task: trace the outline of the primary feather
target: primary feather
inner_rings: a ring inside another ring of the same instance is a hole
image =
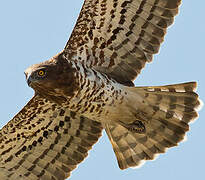
[[[77,165],[87,157],[89,151],[101,135],[102,127],[100,123],[93,121],[66,109],[37,95],[30,100],[30,101],[8,124],[1,129],[0,134],[0,177],[5,176],[4,180],[29,179],[27,180],[36,179],[57,179],[64,179],[70,176],[70,172],[77,167]]]
[[[35,90],[35,95],[19,113],[0,130],[0,178],[4,180],[11,180],[22,179],[35,180],[40,179],[44,180],[51,179],[61,180],[69,177],[72,170],[83,161],[92,147],[98,140],[103,129],[105,128],[117,158],[119,167],[123,169],[140,165],[144,160],[154,159],[157,154],[165,152],[167,148],[175,146],[182,140],[189,129],[189,122],[197,118],[197,107],[201,104],[195,91],[196,83],[194,82],[164,86],[146,87],[134,87],[133,81],[147,62],[151,62],[153,55],[159,51],[160,45],[163,41],[168,27],[172,24],[177,13],[181,0],[85,0],[75,27],[64,50],[49,60],[29,67],[25,72],[28,85]]]

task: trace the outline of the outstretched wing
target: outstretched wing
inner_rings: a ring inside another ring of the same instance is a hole
[[[46,100],[36,95],[9,123],[0,130],[0,178],[6,180],[15,180],[23,179],[25,180],[40,179],[44,180],[49,179],[54,179],[58,180],[67,178],[72,170],[88,155],[88,152],[98,140],[101,135],[102,127],[100,123],[93,121],[68,110]]]
[[[151,62],[153,54],[157,53],[166,33],[167,27],[173,23],[174,17],[178,12],[178,8],[182,0],[85,0],[85,1],[75,27],[67,44],[64,51],[67,57],[76,59],[82,61],[88,65],[94,67],[98,70],[109,75],[121,83],[128,84],[137,76],[145,65],[146,62]]]

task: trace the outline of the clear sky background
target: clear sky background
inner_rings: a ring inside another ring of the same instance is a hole
[[[1,0],[0,3],[0,99],[0,128],[7,123],[26,103],[33,96],[33,90],[28,87],[25,81],[24,70],[31,65],[48,59],[63,49],[72,30],[81,7],[83,0],[77,0],[73,1],[67,0],[9,0],[5,1]],[[188,134],[188,140],[177,147],[168,150],[168,152],[159,156],[155,161],[146,162],[144,166],[138,169],[130,169],[122,171],[119,169],[111,146],[105,133],[98,143],[94,147],[90,152],[88,158],[72,173],[71,180],[89,179],[90,180],[109,180],[113,179],[122,180],[146,180],[150,179],[165,180],[182,179],[191,180],[196,179],[198,180],[205,179],[204,167],[205,157],[204,155],[205,151],[205,110],[201,109],[199,118],[195,123],[191,124],[191,130]],[[169,30],[159,54],[154,57],[154,61],[145,68],[135,82],[136,85],[160,85],[192,81],[198,81],[198,92],[202,100],[205,100],[205,61],[204,57],[205,49],[205,17],[204,13],[205,1],[184,0],[174,24]]]

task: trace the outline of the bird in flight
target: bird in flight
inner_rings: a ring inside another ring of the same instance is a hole
[[[166,33],[167,29],[173,22],[178,10],[181,0],[85,0],[74,29],[63,51],[45,62],[33,65],[24,71],[28,85],[36,91],[33,97],[17,115],[0,130],[0,176],[2,180],[35,180],[39,179],[46,180],[62,180],[68,178],[73,169],[87,157],[88,152],[101,136],[103,129],[105,129],[114,150],[120,169],[138,166],[146,160],[153,160],[157,154],[165,152],[167,148],[177,146],[179,142],[183,140],[186,133],[189,129],[189,123],[198,117],[197,110],[201,102],[195,92],[197,82],[160,86],[134,87],[133,81],[141,71],[145,64],[152,61],[153,55],[157,53]]]

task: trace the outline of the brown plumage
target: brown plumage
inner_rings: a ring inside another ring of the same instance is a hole
[[[79,115],[74,112],[70,111],[66,108],[61,107],[37,95],[35,95],[28,103],[7,125],[2,128],[0,135],[0,141],[1,145],[0,154],[1,152],[0,161],[0,174],[2,180],[26,179],[28,180],[35,179],[64,179],[69,176],[71,171],[86,157],[88,152],[101,135],[102,128],[101,124]]]
[[[167,27],[173,23],[174,17],[178,12],[178,8],[181,2],[180,0],[85,0],[84,4],[75,27],[67,44],[63,51],[49,60],[29,67],[25,72],[28,85],[35,90],[35,95],[21,111],[6,125],[0,131],[0,177],[6,180],[26,179],[30,180],[43,179],[64,179],[70,176],[71,171],[84,160],[92,146],[98,141],[103,129],[105,129],[112,145],[121,169],[137,166],[145,160],[153,160],[157,154],[165,152],[167,148],[175,146],[184,139],[185,134],[189,129],[189,122],[193,120],[198,116],[197,112],[200,102],[196,93],[196,82],[164,86],[144,87],[134,87],[133,81],[147,62],[151,62],[153,54],[157,53],[166,33]]]
[[[197,95],[194,91],[196,87],[196,82],[191,83],[187,83],[176,85],[163,86],[155,87],[143,87],[132,89],[139,93],[149,105],[143,113],[139,110],[139,118],[143,124],[139,127],[145,126],[146,131],[142,131],[142,133],[130,131],[124,126],[119,124],[111,125],[106,124],[106,128],[105,129],[109,137],[118,161],[120,169],[123,169],[134,166],[138,165],[145,160],[153,160],[158,153],[164,153],[168,147],[178,146],[178,142],[183,141],[185,134],[189,129],[188,123],[194,120],[198,115],[196,111],[200,103]]]

